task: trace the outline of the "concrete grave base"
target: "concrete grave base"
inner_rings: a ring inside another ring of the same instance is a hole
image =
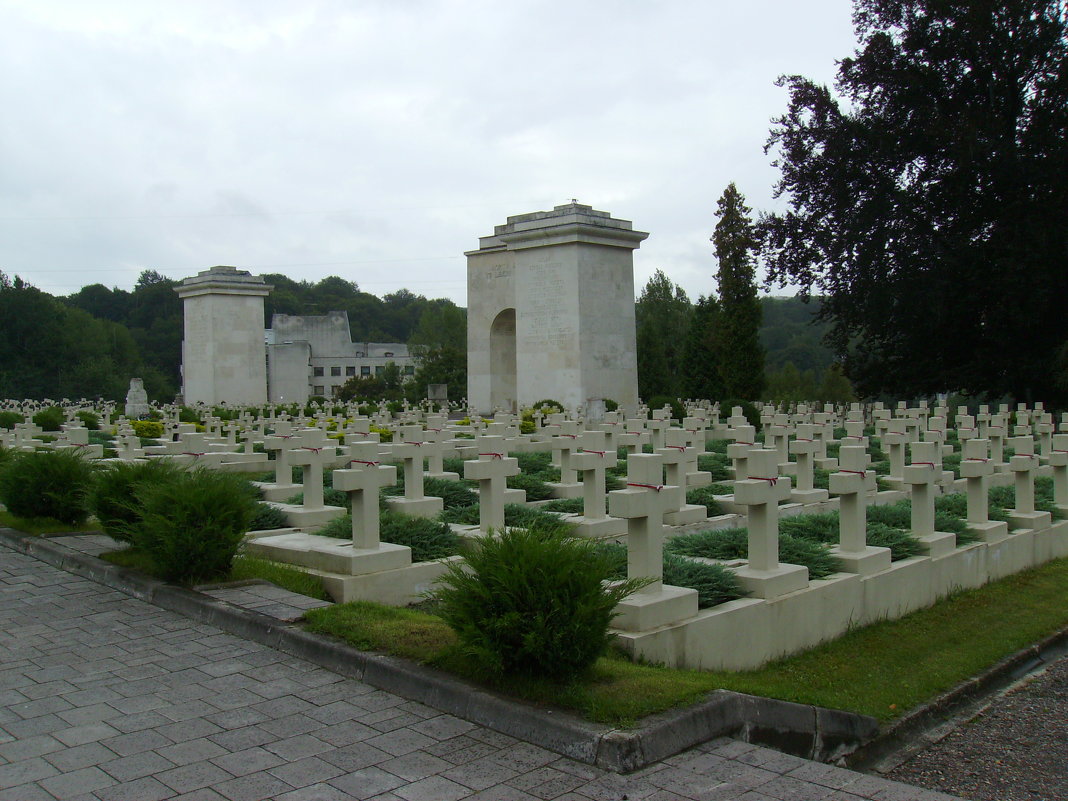
[[[565,483],[551,482],[547,484],[551,489],[552,497],[559,499],[582,498],[585,486],[580,482],[572,483]]]
[[[781,564],[776,568],[769,570],[757,570],[747,566],[736,569],[735,574],[739,583],[749,594],[759,598],[771,599],[804,589],[809,584],[808,569],[803,566],[788,564]]]
[[[915,535],[916,539],[920,542],[923,552],[934,558],[940,557],[952,553],[956,547],[956,535],[951,533],[935,531],[931,534],[921,535]]]
[[[663,521],[666,525],[673,526],[681,526],[701,522],[707,518],[707,507],[688,504],[683,504],[678,511],[666,512],[663,515]]]
[[[439,497],[426,496],[422,498],[410,499],[402,497],[386,497],[386,503],[390,510],[416,517],[435,518],[443,509],[443,499]]]
[[[307,509],[300,505],[280,503],[274,504],[282,511],[291,526],[307,531],[313,531],[321,528],[337,517],[344,516],[347,510],[341,507],[329,506],[324,506],[317,509]]]
[[[303,491],[303,486],[299,484],[281,484],[261,482],[252,482],[253,486],[261,490],[264,500],[273,502],[282,503],[291,497]]]
[[[567,523],[575,527],[573,533],[577,536],[589,538],[602,538],[627,535],[627,521],[621,518],[607,517],[595,519],[587,518],[581,515],[572,515],[564,518]]]
[[[628,597],[616,607],[617,616],[613,621],[613,627],[628,631],[646,631],[660,628],[694,616],[698,610],[698,594],[696,590],[668,585],[663,585],[659,590],[651,592],[638,592]]]
[[[842,563],[842,572],[869,575],[883,571],[889,568],[891,564],[891,549],[882,547],[868,546],[859,551],[850,552],[842,551],[840,546],[835,545],[830,548],[832,555]]]

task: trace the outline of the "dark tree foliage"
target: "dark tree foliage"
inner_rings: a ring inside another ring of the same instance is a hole
[[[840,63],[835,94],[800,75],[780,79],[790,92],[789,110],[774,124],[768,144],[782,173],[776,193],[789,199],[789,211],[762,218],[759,231],[770,278],[827,295],[820,314],[833,324],[830,340],[862,394],[918,394],[959,388],[970,393],[1052,400],[1068,399],[1068,332],[1063,323],[1068,284],[1068,16],[1064,0],[855,1],[854,22],[861,47]]]
[[[700,297],[694,307],[684,353],[684,385],[685,393],[689,398],[719,400],[724,397],[724,386],[719,370],[715,342],[715,335],[721,313],[719,303],[714,295]]]
[[[675,284],[661,271],[657,270],[644,288],[636,305],[636,341],[639,394],[644,400],[659,394],[677,398],[684,393],[683,374],[683,359],[692,308],[685,291]]]
[[[718,263],[717,277],[721,310],[714,336],[719,370],[727,396],[754,401],[759,399],[764,388],[764,350],[759,337],[762,312],[755,281],[755,262],[753,252],[756,246],[749,208],[732,182],[726,189],[717,204],[718,221],[712,238]]]

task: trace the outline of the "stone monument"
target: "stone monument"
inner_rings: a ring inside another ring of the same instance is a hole
[[[259,277],[233,267],[217,266],[185,280],[175,290],[183,301],[184,331],[182,358],[183,397],[185,403],[255,405],[267,403],[266,348],[264,334],[264,299],[273,288]]]
[[[143,416],[147,416],[150,412],[147,393],[143,385],[143,380],[140,378],[131,378],[128,392],[126,397],[125,410],[125,416],[130,419],[139,419]]]
[[[489,236],[479,238],[480,248],[468,253],[468,401],[478,412],[489,413],[498,408],[514,411],[542,399],[552,398],[573,409],[610,398],[631,414],[637,409],[633,252],[649,234],[633,230],[632,223],[573,201],[550,211],[511,216]]]

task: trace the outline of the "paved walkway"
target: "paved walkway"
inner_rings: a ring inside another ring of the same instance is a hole
[[[579,763],[203,625],[0,547],[0,801],[36,801],[55,798],[109,801],[255,801],[328,801],[352,799],[451,801],[455,799],[515,799],[691,801],[861,801],[936,801],[950,796],[844,770],[728,739],[713,741],[632,775],[619,776]]]

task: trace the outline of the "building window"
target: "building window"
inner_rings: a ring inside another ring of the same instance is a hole
[[[341,389],[341,385],[333,385],[331,389],[332,396],[336,398],[339,394]]]
[[[376,365],[375,368],[375,375],[380,375],[384,370],[384,366],[382,365]]]
[[[371,373],[370,366],[361,366],[361,376],[370,376]]]
[[[324,396],[324,389],[325,389],[323,385],[314,385],[313,388],[313,394],[320,397]]]
[[[363,357],[365,356],[365,352],[361,351],[356,351],[355,354],[356,357]]]
[[[391,352],[385,352],[384,355],[384,357],[393,357],[395,353]]]
[[[331,368],[331,376],[341,376],[341,366],[335,366]]]
[[[322,377],[324,374],[324,367],[313,367],[313,377]]]
[[[404,375],[414,375],[414,366],[410,365],[406,365],[403,369]]]
[[[345,371],[346,369],[346,376],[356,376],[356,370],[355,366],[346,366]]]

